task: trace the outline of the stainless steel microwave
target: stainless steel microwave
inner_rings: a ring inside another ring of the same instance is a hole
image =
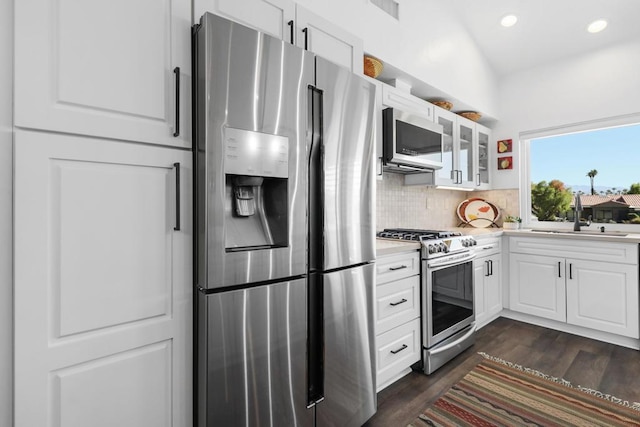
[[[443,126],[425,118],[393,108],[386,108],[383,112],[383,164],[386,170],[409,173],[443,168],[442,148],[443,140]]]

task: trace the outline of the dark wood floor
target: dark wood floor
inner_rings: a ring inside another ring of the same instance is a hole
[[[499,318],[480,330],[473,346],[429,376],[413,372],[380,392],[378,396],[378,410],[375,416],[367,422],[365,426],[403,427],[410,423],[434,401],[483,359],[477,352],[483,352],[569,381],[573,384],[594,389],[630,401],[640,402],[640,351],[630,349],[503,318]]]

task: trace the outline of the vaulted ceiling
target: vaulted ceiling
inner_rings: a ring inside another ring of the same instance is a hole
[[[559,60],[616,44],[640,40],[640,0],[448,0],[465,25],[498,76],[502,76],[516,71]],[[589,24],[598,19],[608,20],[608,26],[601,33],[591,34],[586,29]],[[500,20],[507,14],[515,14],[519,19],[513,27],[507,28],[500,25]]]

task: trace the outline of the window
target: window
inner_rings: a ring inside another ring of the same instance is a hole
[[[640,125],[636,116],[634,124],[616,123],[595,130],[575,129],[568,128],[531,136],[523,142],[523,169],[522,182],[531,183],[530,191],[521,191],[523,217],[531,226],[570,222],[574,221],[575,202],[578,195],[582,207],[581,220],[610,225],[615,228],[640,225],[640,215],[636,212],[640,207]]]

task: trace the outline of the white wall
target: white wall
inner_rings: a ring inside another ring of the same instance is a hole
[[[9,426],[13,425],[12,416],[12,365],[13,343],[12,337],[13,323],[12,303],[13,299],[12,244],[12,113],[13,21],[13,1],[1,1],[0,6],[0,426]]]
[[[493,135],[496,140],[512,138],[514,142],[515,168],[511,171],[494,171],[493,182],[496,188],[518,188],[519,152],[516,142],[520,133],[531,132],[570,125],[576,125],[615,117],[640,114],[640,41],[612,47],[570,58],[561,62],[522,71],[506,77],[500,82],[497,100],[500,107],[500,121],[494,129]]]
[[[463,25],[459,21],[448,4],[440,0],[401,0],[400,5],[400,21],[396,21],[366,0],[296,0],[297,3],[359,37],[364,40],[364,51],[426,83],[469,105],[488,116],[497,117],[495,93],[497,89],[496,81],[492,70]]]

